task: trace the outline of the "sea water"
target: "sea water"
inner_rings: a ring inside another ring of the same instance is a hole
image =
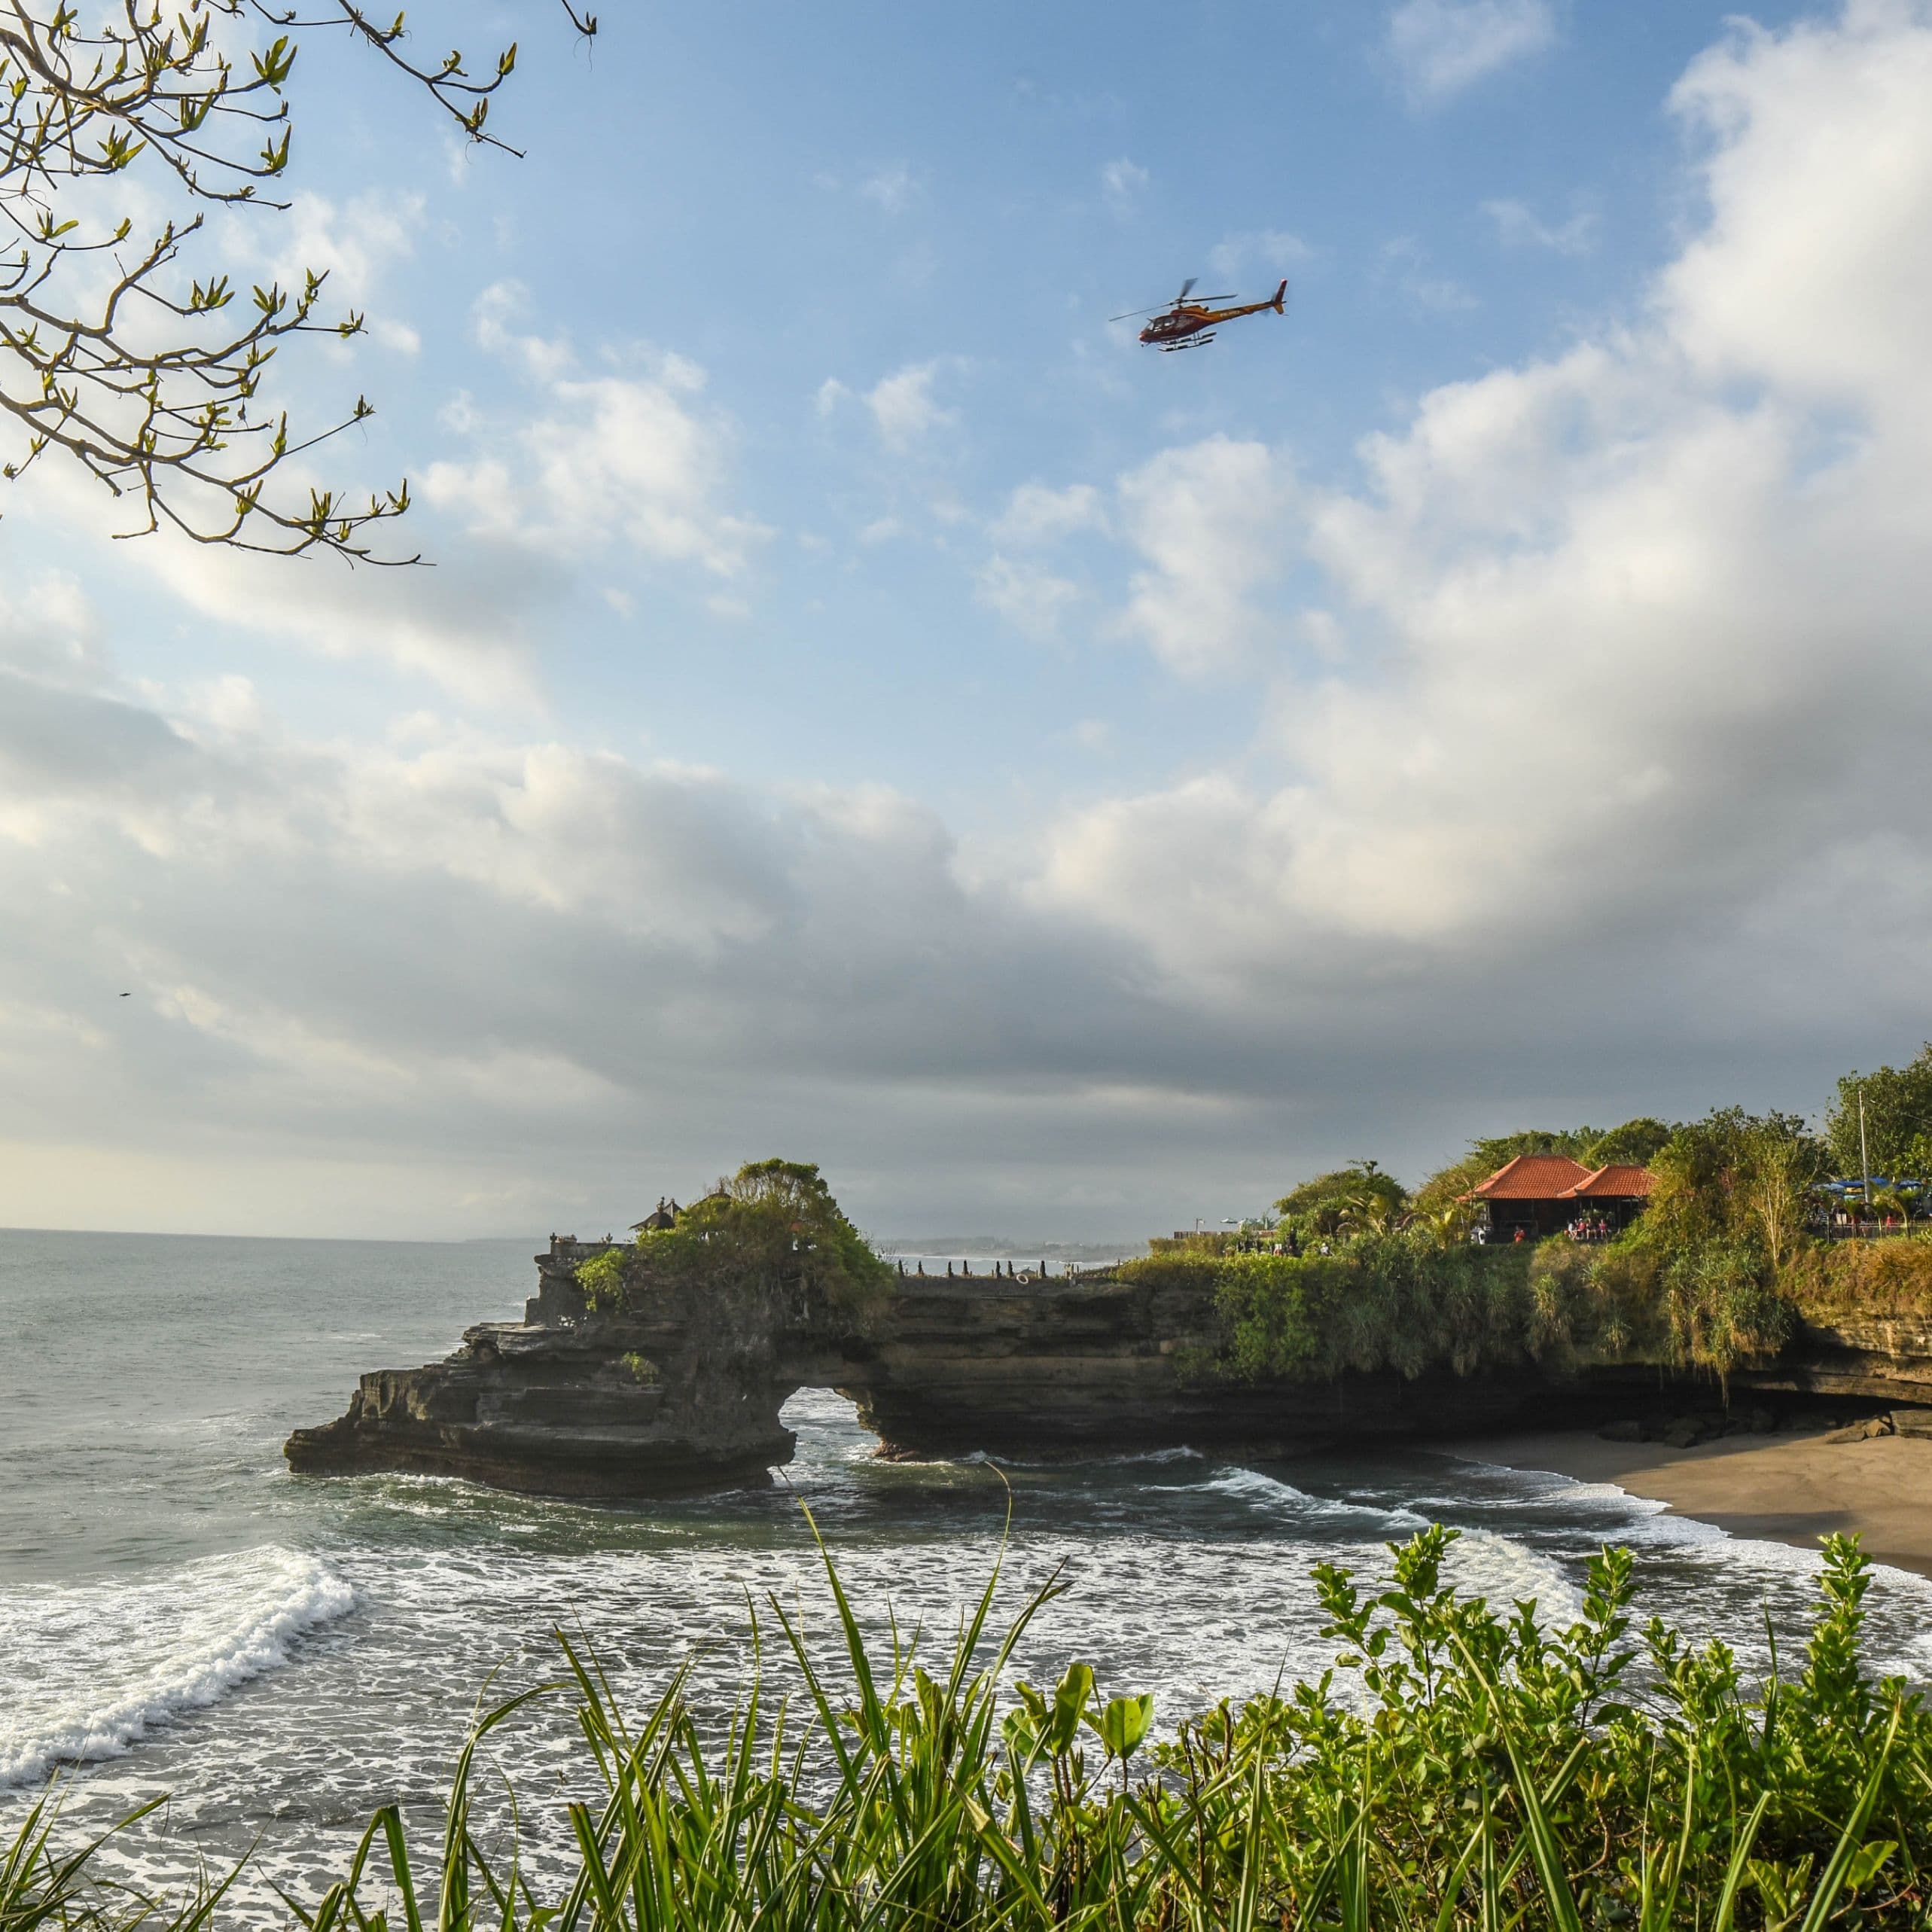
[[[1160,1723],[1324,1670],[1332,1654],[1309,1573],[1318,1562],[1385,1568],[1386,1547],[1434,1520],[1455,1525],[1454,1580],[1501,1604],[1531,1598],[1553,1620],[1574,1612],[1589,1556],[1609,1542],[1635,1550],[1641,1601],[1699,1639],[1721,1636],[1760,1667],[1772,1638],[1795,1650],[1809,1616],[1817,1562],[1808,1552],[1733,1538],[1604,1486],[1484,1465],[1425,1449],[1330,1452],[1283,1464],[1233,1462],[1174,1447],[1071,1462],[881,1461],[849,1405],[827,1391],[800,1391],[786,1409],[798,1455],[771,1489],[624,1508],[514,1497],[436,1478],[294,1479],[279,1454],[289,1429],[339,1414],[361,1370],[434,1358],[473,1321],[516,1317],[534,1281],[533,1242],[444,1245],[0,1233],[0,1827],[58,1775],[75,1830],[166,1792],[170,1803],[111,1856],[122,1876],[165,1889],[251,1852],[243,1915],[282,1917],[273,1886],[312,1897],[340,1873],[370,1812],[394,1799],[431,1845],[445,1779],[475,1711],[559,1675],[559,1630],[593,1649],[626,1704],[638,1708],[691,1656],[699,1708],[724,1711],[749,1661],[750,1609],[778,1598],[820,1639],[833,1635],[807,1504],[875,1631],[889,1611],[935,1645],[1000,1561],[1008,1605],[1053,1577],[1065,1585],[1022,1643],[1016,1674],[1040,1681],[1086,1658],[1107,1693],[1152,1690]],[[540,1847],[562,1793],[581,1788],[568,1696],[529,1704],[494,1740]],[[1932,1585],[1883,1570],[1869,1598],[1873,1662],[1919,1679],[1932,1675]]]

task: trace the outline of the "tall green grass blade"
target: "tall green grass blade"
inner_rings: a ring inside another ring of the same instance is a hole
[[[1832,1854],[1819,1877],[1799,1932],[1821,1932],[1837,1909],[1837,1897],[1862,1842],[1882,1790],[1903,1715],[1903,1708],[1895,1705],[1878,1757],[1852,1813],[1843,1827]]]
[[[1742,1886],[1745,1881],[1757,1834],[1771,1804],[1772,1793],[1767,1790],[1760,1796],[1734,1847],[1726,1866],[1725,1878],[1712,1926],[1712,1932],[1732,1932],[1736,1903]]]

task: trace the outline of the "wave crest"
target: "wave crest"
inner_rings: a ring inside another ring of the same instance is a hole
[[[120,1756],[157,1723],[215,1703],[235,1688],[288,1662],[291,1640],[346,1614],[356,1601],[352,1586],[315,1557],[273,1544],[234,1555],[200,1559],[137,1581],[101,1581],[64,1587],[0,1592],[0,1620],[10,1628],[9,1680],[19,1687],[0,1716],[0,1788],[41,1780],[57,1765]]]

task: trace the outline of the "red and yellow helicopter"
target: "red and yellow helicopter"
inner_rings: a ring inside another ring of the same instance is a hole
[[[1272,297],[1229,308],[1215,309],[1211,303],[1234,300],[1231,296],[1208,297],[1189,301],[1196,279],[1190,277],[1185,282],[1172,304],[1157,311],[1152,309],[1110,318],[1111,321],[1135,318],[1144,315],[1154,317],[1139,334],[1138,341],[1167,352],[1206,346],[1214,339],[1213,330],[1221,323],[1265,311],[1284,314],[1288,284],[1284,278]]]

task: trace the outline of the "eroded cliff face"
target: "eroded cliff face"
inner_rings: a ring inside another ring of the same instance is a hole
[[[574,1284],[574,1268],[596,1249],[559,1242],[538,1260],[541,1285],[522,1324],[483,1324],[443,1362],[364,1376],[343,1417],[291,1437],[286,1453],[296,1470],[324,1474],[393,1470],[453,1474],[517,1490],[584,1496],[645,1498],[764,1483],[794,1447],[779,1412],[798,1387],[828,1386],[852,1398],[887,1455],[913,1457],[985,1451],[1010,1455],[1218,1446],[1285,1453],[1335,1442],[1435,1437],[1556,1421],[1604,1419],[1656,1391],[1654,1369],[1606,1370],[1562,1384],[1529,1369],[1487,1376],[1348,1375],[1321,1382],[1208,1383],[1187,1370],[1213,1341],[1210,1309],[1198,1296],[1106,1278],[1022,1282],[910,1278],[870,1317],[755,1291],[661,1291],[620,1318],[590,1315]]]
[[[1745,1370],[1735,1379],[1747,1387],[1767,1392],[1845,1398],[1861,1403],[1932,1404],[1932,1322],[1913,1319],[1838,1319],[1829,1324],[1802,1324],[1790,1348],[1776,1362]]]
[[[296,1431],[285,1449],[297,1471],[330,1474],[395,1470],[460,1476],[513,1490],[589,1497],[644,1497],[691,1493],[769,1480],[768,1470],[789,1461],[795,1442],[778,1412],[797,1382],[788,1379],[782,1348],[795,1322],[757,1295],[662,1296],[621,1320],[591,1317],[572,1278],[576,1265],[601,1248],[556,1240],[538,1261],[541,1287],[522,1324],[483,1324],[465,1332],[461,1348],[438,1364],[364,1375],[344,1415],[322,1427]]]

